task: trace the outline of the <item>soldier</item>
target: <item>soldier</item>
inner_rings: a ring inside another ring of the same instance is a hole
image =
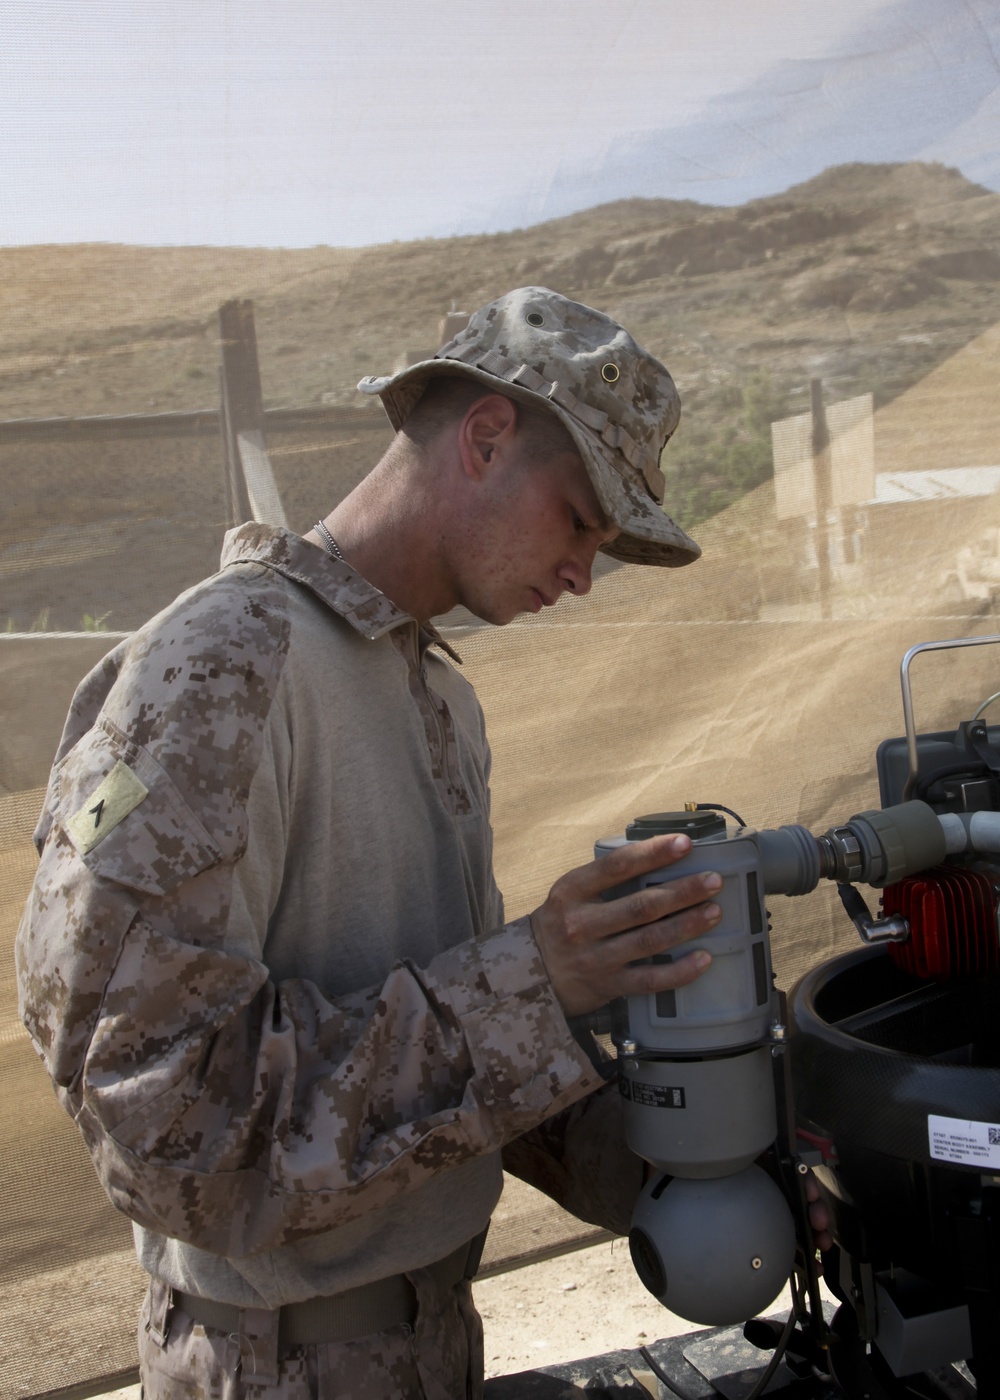
[[[669,373],[609,317],[544,289],[524,288],[487,306],[433,359],[359,387],[380,396],[397,434],[373,472],[306,537],[252,523],[227,535],[220,573],[190,590],[116,649],[81,683],[66,723],[36,837],[42,861],[17,940],[23,1015],[64,1105],[80,1126],[109,1199],[135,1222],[136,1252],[151,1278],[139,1330],[145,1400],[225,1396],[453,1399],[482,1393],[481,1335],[469,1284],[501,1183],[501,1154],[587,1219],[625,1229],[643,1165],[624,1150],[600,1054],[566,1022],[628,992],[664,990],[693,980],[710,960],[699,952],[659,965],[635,963],[713,928],[717,875],[691,876],[622,900],[602,901],[602,891],[684,854],[686,837],[656,838],[565,874],[532,916],[506,923],[491,867],[488,751],[478,702],[430,620],[461,604],[494,625],[589,591],[596,550],[633,563],[684,566],[700,551],[661,508],[660,450],[678,422],[679,402]]]

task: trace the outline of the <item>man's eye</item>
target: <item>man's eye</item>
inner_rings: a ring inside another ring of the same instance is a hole
[[[586,532],[587,526],[581,517],[573,510],[572,515],[573,527],[576,532]]]

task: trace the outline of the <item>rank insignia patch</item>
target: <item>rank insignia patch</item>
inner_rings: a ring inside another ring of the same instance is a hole
[[[66,827],[78,851],[85,855],[93,849],[128,815],[148,796],[148,790],[132,770],[123,761],[119,761],[78,811],[66,821]]]

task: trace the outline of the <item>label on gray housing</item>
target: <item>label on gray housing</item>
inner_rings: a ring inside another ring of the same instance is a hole
[[[632,1083],[621,1077],[619,1084],[621,1094],[638,1105],[646,1107],[686,1108],[684,1087],[657,1086],[639,1082]]]

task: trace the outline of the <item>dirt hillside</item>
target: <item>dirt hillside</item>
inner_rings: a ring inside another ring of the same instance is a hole
[[[538,282],[601,306],[617,316],[669,364],[683,395],[686,416],[664,463],[674,478],[674,506],[690,520],[712,513],[767,476],[769,440],[762,445],[744,393],[764,374],[772,419],[806,404],[809,376],[821,375],[830,399],[871,391],[883,405],[1000,318],[1000,198],[941,165],[841,166],[780,195],[728,210],[668,200],[627,200],[512,233],[341,250],[149,248],[88,245],[0,249],[0,418],[156,411],[214,406],[217,395],[216,308],[230,296],[254,298],[266,400],[273,406],[353,402],[359,377],[391,368],[400,356],[434,349],[440,316],[451,307],[471,309],[511,286]]]

